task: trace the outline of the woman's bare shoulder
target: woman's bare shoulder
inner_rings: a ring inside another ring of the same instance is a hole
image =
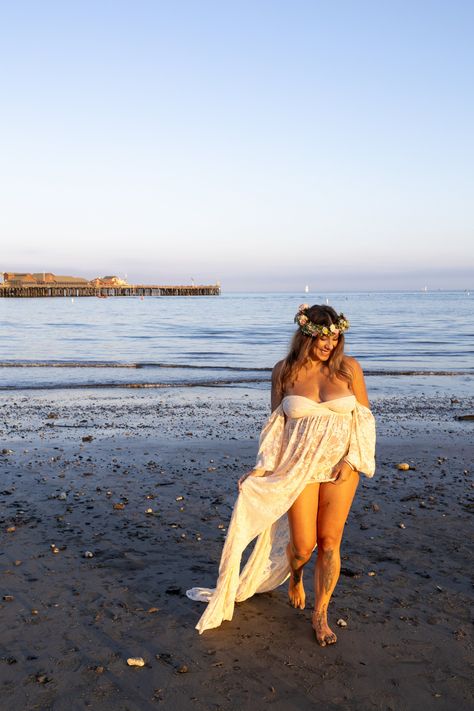
[[[279,381],[279,380],[281,372],[284,362],[284,360],[279,360],[274,366],[272,370],[272,383],[275,387]]]
[[[343,360],[343,364],[349,368],[352,372],[354,377],[363,376],[363,371],[361,365],[355,357],[344,355]]]
[[[279,361],[273,366],[272,373],[273,376],[278,376],[283,366],[284,362],[283,358],[282,360]]]

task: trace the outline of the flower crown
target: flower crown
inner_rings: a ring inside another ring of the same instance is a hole
[[[349,322],[341,312],[338,316],[338,320],[329,326],[325,326],[312,322],[306,312],[309,308],[309,304],[303,304],[299,306],[298,313],[295,315],[294,322],[298,324],[302,333],[312,337],[325,336],[338,333],[344,333],[350,326]]]

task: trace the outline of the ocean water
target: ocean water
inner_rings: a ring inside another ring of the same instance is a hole
[[[369,391],[375,395],[400,393],[411,394],[472,395],[474,391],[474,292],[454,291],[450,292],[264,293],[247,294],[231,293],[215,297],[111,297],[107,299],[89,298],[0,299],[0,389],[64,388],[81,387],[184,387],[196,385],[268,388],[271,366],[285,355],[294,329],[293,317],[300,303],[329,303],[352,322],[346,337],[346,352],[358,358],[366,374]]]

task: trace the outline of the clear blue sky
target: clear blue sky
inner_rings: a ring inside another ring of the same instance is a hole
[[[47,270],[90,277],[105,274],[127,275],[130,282],[221,282],[226,290],[300,290],[307,282],[312,289],[422,288],[474,288],[474,91],[474,3],[469,0],[326,1],[92,0],[31,1],[2,2],[0,12],[0,270]]]

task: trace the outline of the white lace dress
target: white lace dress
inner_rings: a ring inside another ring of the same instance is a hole
[[[250,476],[244,482],[234,507],[221,557],[216,588],[193,588],[186,593],[190,599],[208,602],[207,606],[196,627],[200,632],[219,626],[223,620],[232,619],[235,602],[240,602],[255,594],[270,591],[284,582],[291,573],[286,555],[286,547],[289,540],[289,528],[286,513],[308,482],[330,482],[333,468],[345,455],[358,471],[372,478],[375,468],[375,423],[371,411],[359,403],[353,395],[319,403],[303,396],[291,395],[285,397],[266,422],[261,432],[256,467],[266,471],[265,476]],[[242,553],[251,541],[257,537],[256,543],[244,569],[240,571]]]

